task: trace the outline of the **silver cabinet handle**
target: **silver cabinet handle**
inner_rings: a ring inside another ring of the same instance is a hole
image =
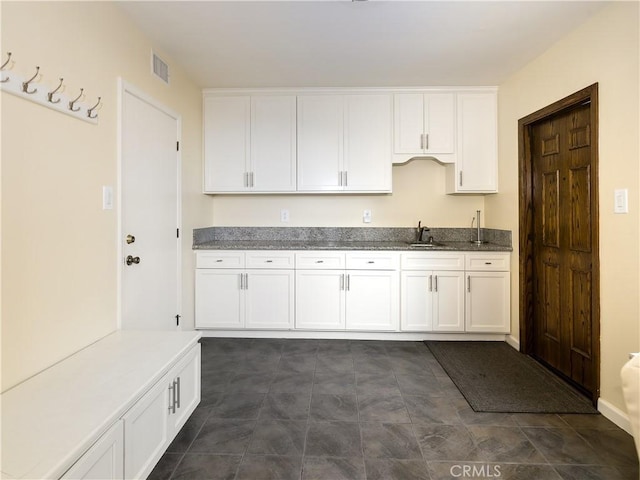
[[[435,275],[434,282],[434,291],[437,292],[438,292],[438,277],[439,276]]]
[[[433,276],[431,275],[429,275],[429,284],[428,291],[431,292],[433,291],[432,286],[433,281],[432,283]]]
[[[244,288],[244,276],[243,274],[239,274],[240,280],[240,290],[243,290]]]
[[[216,263],[221,263],[224,261],[222,259],[218,259],[217,258]]]
[[[348,186],[348,171],[344,171],[344,186]]]
[[[245,278],[245,290],[248,290],[249,286],[248,288],[248,274],[246,273],[244,274]]]
[[[177,391],[177,408],[180,408],[181,404],[181,381],[180,377],[177,377],[176,381]]]
[[[467,280],[467,290],[468,292],[472,291],[470,289],[470,275],[468,275]]]
[[[429,148],[429,134],[427,134],[429,133],[425,134],[425,150],[428,150]]]
[[[254,172],[250,172],[250,187],[252,187],[252,189],[255,185],[255,176]]]
[[[273,263],[273,260],[266,260],[265,263]]]
[[[461,170],[459,173],[459,186],[462,186],[463,184],[463,175]]]
[[[168,410],[170,414],[175,414],[176,408],[175,386],[175,382],[172,382],[168,389],[169,389],[170,395],[169,403],[170,403]]]
[[[350,289],[350,276],[348,273],[346,276],[346,291],[349,291]]]
[[[314,263],[321,264],[325,262],[322,260],[316,260],[316,262]]]
[[[372,260],[370,260],[366,263],[370,264],[374,264],[376,262]]]
[[[420,149],[423,150],[424,150],[424,134],[422,134],[424,133],[420,134]]]

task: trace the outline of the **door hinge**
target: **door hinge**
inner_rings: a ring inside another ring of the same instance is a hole
[[[180,238],[180,232],[179,228],[176,229],[177,237],[178,238]]]
[[[180,143],[178,140],[176,143],[177,149],[177,151],[180,151]]]
[[[180,319],[181,317],[178,313],[175,317],[176,321],[176,325],[179,326],[180,324]]]

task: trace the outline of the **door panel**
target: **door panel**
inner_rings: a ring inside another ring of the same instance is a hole
[[[206,269],[196,269],[195,294],[196,298],[195,323],[195,328],[244,328],[244,306],[241,285],[242,270]]]
[[[534,212],[534,242],[533,249],[535,290],[533,320],[533,355],[574,382],[591,394],[595,386],[593,359],[593,326],[594,319],[593,308],[592,269],[594,214],[594,192],[596,187],[591,164],[592,158],[590,132],[590,107],[587,103],[555,115],[532,125],[530,131]]]
[[[345,330],[345,292],[344,288],[345,276],[344,270],[295,270],[296,280],[295,326],[302,329],[335,330]]]
[[[176,329],[176,316],[179,312],[179,270],[180,240],[176,234],[179,223],[179,165],[177,149],[178,127],[178,117],[162,110],[145,97],[131,92],[125,88],[122,101],[121,154],[121,225],[123,238],[131,234],[136,240],[130,243],[121,238],[123,257],[139,258],[139,263],[125,264],[123,258],[121,290],[122,328],[151,329]]]
[[[245,292],[246,317],[245,322],[245,328],[268,329],[288,329],[293,327],[294,293],[294,270],[249,270]]]

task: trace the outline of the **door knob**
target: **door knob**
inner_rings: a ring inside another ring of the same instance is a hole
[[[131,244],[135,242],[135,236],[129,234],[126,238],[126,242],[127,244]]]
[[[136,256],[136,257],[131,256],[133,255],[128,255],[126,258],[126,264],[129,266],[133,264],[139,264],[140,262],[140,257]]]

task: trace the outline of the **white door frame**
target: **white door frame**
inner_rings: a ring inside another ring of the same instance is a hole
[[[122,150],[123,112],[123,107],[125,92],[135,96],[176,120],[177,131],[176,135],[177,141],[181,143],[181,115],[156,100],[121,77],[118,78],[117,127],[117,258],[117,328],[122,329],[122,278],[124,270],[123,243],[124,242],[122,220],[122,164],[123,154]],[[176,238],[177,244],[177,314],[182,317],[182,238],[184,234],[182,226],[181,180],[181,148],[176,151],[177,204],[177,215],[176,224],[180,231],[180,236]],[[182,330],[182,324],[175,329]]]

